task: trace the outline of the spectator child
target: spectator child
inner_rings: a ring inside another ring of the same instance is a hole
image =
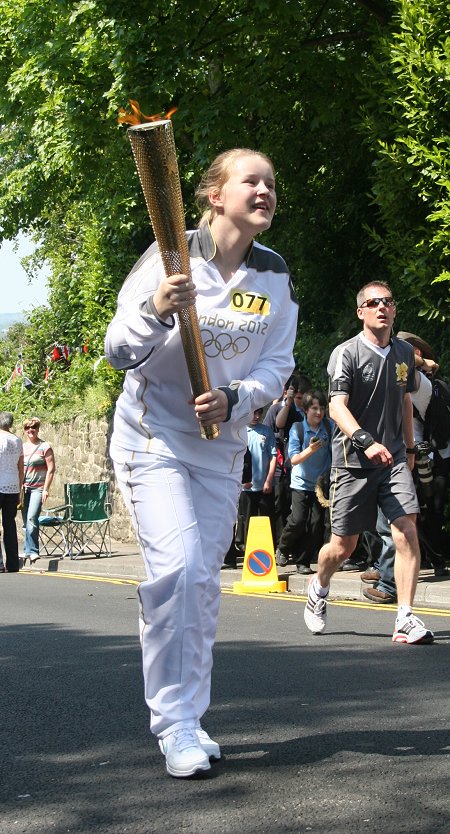
[[[311,389],[312,385],[308,377],[302,374],[294,373],[286,385],[282,398],[271,405],[267,411],[263,422],[274,431],[277,444],[277,463],[273,483],[275,510],[275,544],[277,545],[290,512],[291,502],[290,482],[291,470],[290,461],[286,453],[289,434],[292,424],[303,421],[304,415],[302,406],[304,394]]]
[[[286,565],[290,554],[294,553],[298,573],[307,574],[311,573],[310,564],[316,556],[323,542],[324,532],[324,510],[317,498],[315,490],[317,479],[331,469],[331,421],[325,416],[326,398],[322,391],[310,391],[303,396],[303,407],[305,411],[305,420],[292,426],[289,436],[288,451],[292,466],[291,483],[291,492],[292,496],[291,511],[280,539],[276,553],[277,564]]]
[[[271,524],[272,534],[275,542],[274,513],[274,503],[273,482],[277,459],[277,453],[276,442],[274,433],[268,426],[261,424],[264,409],[260,408],[255,410],[247,428],[247,445],[252,461],[252,481],[250,485],[244,484],[239,503],[239,513],[242,517],[242,534],[238,544],[245,544],[247,536],[249,520],[251,516],[269,516]]]
[[[233,538],[229,548],[225,556],[222,569],[237,569],[237,558],[242,555],[244,548],[242,544],[243,536],[241,532],[242,528],[242,518],[239,512],[238,506],[238,516],[233,529]],[[242,479],[242,484],[251,485],[252,477],[252,459],[248,447],[245,452]],[[237,540],[241,543],[238,547]]]

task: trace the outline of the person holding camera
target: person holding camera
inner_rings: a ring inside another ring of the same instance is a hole
[[[287,447],[290,429],[294,423],[303,421],[304,417],[303,404],[303,395],[312,388],[312,383],[306,375],[295,372],[288,381],[283,392],[281,399],[272,404],[267,411],[263,423],[274,431],[277,444],[277,464],[274,477],[275,525],[275,546],[277,546],[291,509],[291,492],[290,488],[291,470],[290,460],[287,454]],[[282,562],[276,563],[284,567],[288,561],[285,557],[280,557]]]
[[[304,394],[303,403],[305,418],[303,422],[293,424],[289,435],[288,452],[292,467],[291,484],[291,511],[279,541],[276,553],[276,564],[282,564],[288,560],[289,554],[295,554],[296,571],[300,574],[312,574],[311,567],[324,540],[324,510],[317,497],[315,489],[317,481],[321,476],[329,473],[331,462],[331,441],[332,425],[325,415],[327,403],[326,395],[321,390],[311,390]]]
[[[392,641],[409,644],[432,643],[435,635],[413,613],[412,608],[420,566],[420,552],[416,523],[419,507],[411,471],[414,466],[414,445],[411,392],[415,390],[415,364],[413,347],[392,335],[396,306],[390,287],[385,282],[373,281],[363,286],[357,294],[357,315],[363,326],[362,332],[336,347],[330,358],[328,369],[330,380],[330,416],[337,424],[333,435],[331,481],[332,485],[330,506],[332,535],[329,542],[322,547],[319,556],[317,573],[310,582],[304,617],[307,627],[315,634],[323,633],[326,626],[326,603],[331,577],[355,548],[360,533],[375,529],[379,506],[389,521],[396,551],[394,568],[398,600],[398,609]]]
[[[419,538],[422,544],[423,555],[431,563],[436,577],[443,577],[448,575],[441,536],[446,490],[441,490],[441,479],[443,470],[448,472],[448,462],[443,456],[446,452],[435,447],[434,438],[430,435],[428,415],[432,397],[432,379],[439,369],[434,352],[429,344],[419,336],[402,330],[397,335],[414,347],[416,370],[416,389],[411,395],[413,406],[413,417],[415,452],[415,464],[414,475],[421,512],[419,519]],[[444,500],[441,501],[442,492]]]

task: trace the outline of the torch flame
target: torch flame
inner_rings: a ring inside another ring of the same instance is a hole
[[[119,109],[119,113],[118,122],[122,124],[138,125],[147,122],[153,122],[171,118],[171,117],[178,109],[175,107],[170,108],[166,114],[157,114],[146,116],[140,109],[139,102],[135,100],[130,100],[131,113],[122,108]]]

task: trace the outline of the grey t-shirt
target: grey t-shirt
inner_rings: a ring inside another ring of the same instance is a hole
[[[404,394],[415,390],[415,373],[414,350],[410,344],[395,337],[391,338],[390,349],[385,356],[370,345],[361,333],[336,347],[331,355],[327,369],[330,379],[330,395],[349,394],[348,408],[362,428],[371,434],[376,441],[384,445],[392,453],[395,463],[405,459],[402,424],[403,402]],[[339,467],[374,468],[372,464],[363,452],[354,448],[350,440],[336,425],[333,436],[332,453],[332,465]]]

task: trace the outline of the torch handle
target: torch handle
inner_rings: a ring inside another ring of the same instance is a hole
[[[211,389],[202,340],[200,333],[198,318],[195,305],[191,305],[181,310],[178,316],[179,327],[184,353],[186,358],[191,386],[194,398]],[[201,435],[205,439],[214,439],[220,435],[220,428],[214,424],[210,426],[200,426]]]
[[[129,136],[142,188],[166,275],[181,274],[191,275],[189,251],[187,242],[184,212],[172,126],[170,120],[135,126],[127,130]],[[190,381],[194,398],[211,389],[203,344],[201,339],[198,319],[195,305],[190,305],[178,313],[179,328]],[[220,428],[216,425],[199,428],[204,439],[214,439],[220,435]]]

